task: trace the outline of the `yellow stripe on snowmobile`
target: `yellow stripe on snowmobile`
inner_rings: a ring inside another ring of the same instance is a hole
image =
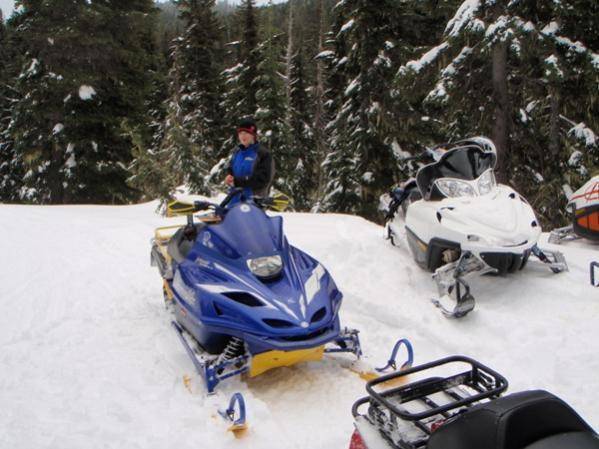
[[[181,201],[176,200],[168,203],[166,213],[167,217],[172,217],[182,215],[187,215],[195,213],[195,208],[194,204],[190,203],[186,203]]]
[[[182,225],[171,225],[173,226],[160,227],[155,230],[155,238],[160,244],[164,244],[168,243],[168,242],[178,229],[182,227]]]
[[[165,291],[167,298],[171,301],[173,301],[174,297],[174,295],[166,279],[163,282],[164,291]]]
[[[293,351],[279,351],[277,350],[269,351],[253,356],[249,372],[249,377],[255,377],[271,369],[286,366],[291,366],[301,362],[314,361],[318,361],[322,359],[324,354],[324,345],[318,347]]]

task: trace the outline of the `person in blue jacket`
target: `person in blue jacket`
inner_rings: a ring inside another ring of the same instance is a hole
[[[227,168],[227,175],[224,182],[231,187],[239,188],[243,188],[244,196],[248,199],[254,196],[267,197],[274,177],[274,166],[271,154],[265,149],[261,148],[260,144],[257,139],[258,131],[256,124],[252,119],[244,119],[240,123],[237,129],[238,138],[240,143],[238,147],[234,152]],[[240,198],[239,196],[229,203],[232,204],[239,202]]]

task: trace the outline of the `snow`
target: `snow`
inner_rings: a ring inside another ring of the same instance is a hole
[[[583,155],[583,153],[577,150],[573,152],[572,153],[568,161],[568,165],[572,167],[574,167],[578,166],[578,165],[582,159]]]
[[[412,60],[408,62],[405,66],[400,67],[399,72],[401,74],[407,73],[408,71],[412,71],[418,73],[424,68],[436,60],[439,55],[443,52],[450,46],[445,42],[435,47],[434,47],[425,53],[417,60]]]
[[[339,34],[344,33],[351,29],[354,25],[355,22],[354,19],[350,19],[349,21],[344,24],[341,28]]]
[[[29,67],[26,71],[27,74],[36,74],[38,69],[39,64],[39,60],[37,58],[33,58]]]
[[[553,35],[554,34],[558,31],[559,27],[558,23],[554,21],[552,21],[541,30],[542,33],[547,34]]]
[[[61,123],[57,123],[54,127],[52,133],[54,135],[56,135],[63,131],[64,127],[65,126]]]
[[[321,363],[310,363],[270,371],[254,379],[225,381],[216,395],[206,397],[192,365],[170,325],[170,318],[163,306],[161,281],[155,268],[149,266],[149,241],[155,227],[184,221],[156,216],[157,202],[131,206],[26,206],[0,205],[4,257],[0,261],[3,284],[0,321],[0,446],[8,448],[135,448],[302,449],[347,448],[352,429],[351,404],[365,393],[363,381],[339,365],[347,356],[331,356]],[[343,325],[358,328],[368,363],[384,365],[395,339],[408,336],[415,346],[417,364],[454,353],[472,356],[502,373],[510,380],[510,392],[534,388],[548,389],[572,404],[591,424],[599,422],[598,340],[599,290],[588,285],[588,262],[598,259],[598,248],[586,242],[559,246],[568,259],[571,271],[556,275],[532,260],[523,271],[505,277],[487,276],[471,279],[478,308],[463,320],[447,320],[429,303],[436,290],[429,274],[415,265],[403,240],[396,249],[382,238],[383,228],[358,217],[332,214],[284,214],[284,226],[290,241],[321,261],[331,272],[344,296],[341,315]],[[250,428],[245,440],[235,440],[216,413],[235,391],[242,391],[247,401]],[[183,375],[191,376],[190,393],[183,384]]]
[[[344,94],[347,96],[351,95],[354,91],[360,87],[360,75],[352,80],[350,84],[346,89]]]
[[[557,56],[552,54],[552,55],[546,58],[545,61],[548,67],[545,71],[545,76],[549,76],[553,74],[557,75],[559,78],[563,78],[563,71],[560,69]]]
[[[485,37],[489,38],[490,37],[494,36],[497,32],[502,30],[506,28],[509,20],[510,19],[506,16],[500,16],[497,20],[488,27],[485,33]]]
[[[326,50],[319,53],[319,54],[315,56],[315,59],[324,59],[331,58],[335,56],[335,52],[334,52],[330,50]]]
[[[90,100],[96,95],[96,91],[95,90],[92,86],[86,85],[81,85],[79,89],[79,96],[81,100],[86,101]]]
[[[444,33],[448,35],[448,36],[453,37],[457,36],[459,33],[472,18],[477,11],[480,6],[480,0],[465,0],[459,8],[454,17],[449,21]]]
[[[591,147],[597,143],[597,136],[585,123],[581,122],[569,130],[569,134],[573,134],[576,138],[584,141],[587,147]]]

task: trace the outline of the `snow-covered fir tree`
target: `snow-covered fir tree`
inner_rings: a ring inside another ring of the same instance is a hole
[[[432,116],[443,122],[445,134],[452,139],[475,134],[488,134],[496,143],[499,159],[498,166],[500,179],[511,182],[532,200],[545,222],[560,223],[565,199],[560,201],[562,184],[569,182],[580,184],[580,179],[588,176],[589,168],[598,164],[597,145],[595,137],[597,110],[598,55],[587,42],[597,43],[597,33],[589,23],[588,14],[595,6],[589,2],[551,2],[545,3],[469,0],[462,3],[446,27],[444,39],[435,47],[401,67],[398,73],[398,82],[405,89],[419,89],[426,92],[424,98]]]
[[[315,168],[316,152],[312,127],[312,119],[309,112],[308,99],[305,82],[305,76],[303,60],[301,49],[296,45],[294,35],[293,2],[289,2],[289,22],[287,56],[287,72],[286,76],[287,86],[287,118],[289,133],[289,155],[287,181],[289,188],[289,194],[292,196],[296,210],[309,210],[312,205],[318,180]]]
[[[323,173],[322,166],[327,150],[327,141],[325,128],[327,121],[325,105],[326,103],[326,83],[325,74],[328,65],[326,61],[332,59],[334,52],[325,49],[326,21],[326,12],[324,6],[324,0],[318,0],[317,15],[319,23],[318,34],[318,51],[314,61],[316,68],[316,75],[313,89],[314,109],[312,126],[314,139],[314,173],[316,185],[314,195],[315,202],[312,209],[318,208],[318,202],[322,196],[323,184]]]
[[[234,63],[223,71],[224,85],[225,89],[222,98],[222,109],[226,117],[226,128],[224,132],[225,141],[224,148],[230,152],[237,144],[236,128],[241,118],[255,115],[257,108],[256,96],[258,71],[259,55],[258,23],[254,0],[243,0],[236,10],[236,22],[240,29],[241,39],[227,44],[229,59]],[[213,169],[211,179],[215,180],[221,179],[224,174],[224,169],[229,158],[225,155]]]
[[[239,62],[241,65],[237,87],[241,93],[236,116],[253,115],[257,109],[256,86],[256,78],[258,74],[259,55],[258,50],[259,41],[258,32],[258,23],[254,0],[242,0],[237,13],[239,22],[242,28],[242,38],[240,42],[240,47]]]
[[[90,3],[86,1],[58,0],[54,2],[18,2],[21,25],[14,30],[27,58],[16,83],[19,100],[14,107],[9,132],[15,143],[15,150],[23,159],[25,166],[23,200],[44,203],[99,202],[125,202],[134,195],[126,183],[127,165],[131,157],[131,141],[124,136],[124,125],[137,126],[145,121],[145,96],[149,83],[147,74],[151,56],[145,52],[147,28],[152,27],[153,1]]]
[[[15,70],[18,65],[18,54],[10,38],[8,28],[5,24],[0,10],[0,202],[14,202],[19,200],[23,174],[22,169],[22,159],[14,150],[14,142],[9,132],[13,104],[17,101],[16,92],[13,87]]]
[[[219,46],[219,26],[214,10],[214,0],[180,0],[176,3],[181,11],[180,15],[186,26],[182,39],[178,41],[180,56],[182,62],[180,86],[181,104],[185,115],[184,122],[193,143],[199,147],[206,166],[211,167],[223,156],[223,139],[224,117],[221,108],[221,97],[223,90],[221,74],[221,56],[222,50]]]
[[[332,153],[326,162],[328,183],[323,204],[328,209],[356,212],[368,217],[376,217],[379,195],[389,187],[389,179],[393,178],[394,155],[385,133],[385,122],[389,119],[390,98],[388,86],[392,76],[392,63],[387,53],[392,47],[391,43],[394,14],[400,2],[392,0],[380,1],[375,9],[371,2],[359,0],[343,0],[336,5],[335,13],[346,20],[337,33],[337,39],[345,41],[346,57],[336,53],[337,63],[347,80],[345,84],[337,115],[330,127],[336,129],[331,143]]]
[[[258,106],[255,116],[259,128],[261,145],[270,151],[275,162],[277,175],[275,185],[284,191],[288,191],[288,182],[291,171],[295,168],[292,164],[291,146],[289,130],[286,119],[287,100],[285,92],[286,79],[284,74],[283,53],[283,34],[275,34],[272,22],[272,16],[270,16],[265,27],[265,40],[259,44],[257,55],[259,55],[258,76],[255,81],[257,106]]]
[[[185,26],[182,36],[174,39],[172,58],[173,64],[169,74],[169,96],[166,102],[166,113],[163,123],[155,129],[153,142],[146,155],[140,155],[131,168],[134,174],[129,181],[143,188],[146,193],[160,193],[162,198],[183,182],[194,192],[208,194],[210,188],[208,178],[210,171],[226,150],[224,146],[224,115],[221,109],[221,96],[223,92],[223,81],[221,77],[221,50],[219,46],[219,26],[214,11],[214,0],[177,0],[180,18]],[[161,181],[154,186],[146,184],[159,172],[163,173]],[[153,159],[162,169],[150,167]]]

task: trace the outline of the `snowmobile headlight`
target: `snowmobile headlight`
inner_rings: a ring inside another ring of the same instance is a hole
[[[496,182],[494,174],[492,170],[488,170],[480,176],[477,183],[478,188],[480,195],[485,195],[491,192],[496,186]]]
[[[471,197],[476,196],[476,193],[473,187],[467,182],[455,179],[449,178],[441,178],[443,179],[438,179],[435,183],[441,192],[446,196],[452,198],[468,196]]]
[[[249,268],[253,274],[259,278],[267,279],[272,278],[278,275],[281,271],[283,267],[283,261],[279,255],[270,256],[262,257],[254,259],[249,259],[247,262]]]

